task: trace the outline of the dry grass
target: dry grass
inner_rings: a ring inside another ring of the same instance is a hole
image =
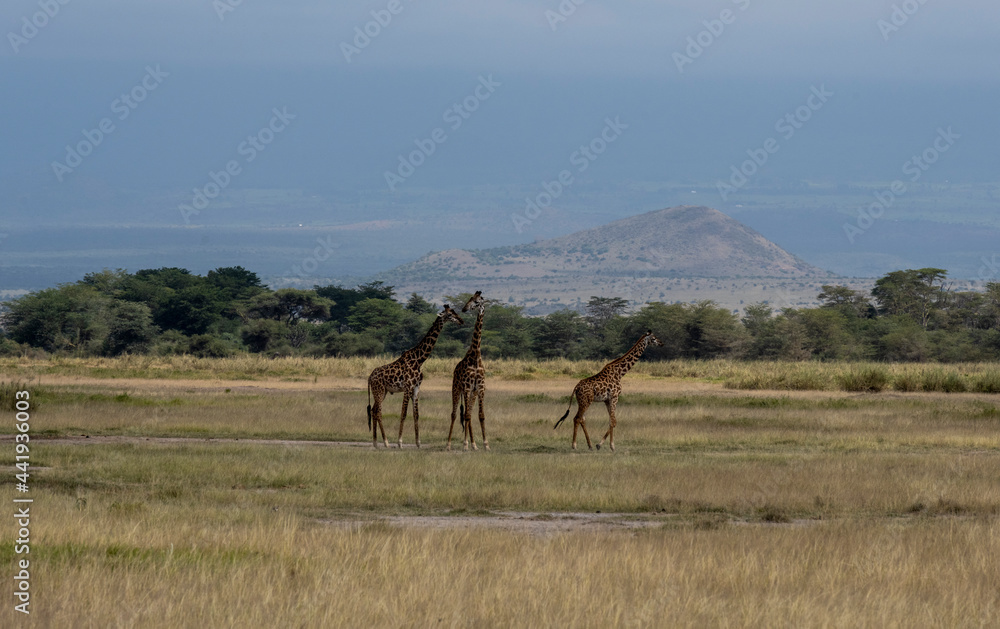
[[[917,364],[787,362],[750,362],[720,359],[707,361],[679,360],[658,362],[640,361],[631,371],[630,378],[673,378],[725,383],[728,388],[748,390],[870,390],[853,384],[860,378],[879,382],[876,390],[1000,393],[1000,368],[995,363]],[[0,358],[0,379],[43,379],[48,376],[114,379],[134,378],[144,379],[314,382],[324,378],[364,379],[376,367],[391,361],[395,356],[339,358],[311,358],[293,357],[272,359],[250,354],[229,358],[128,356],[116,358],[56,358],[46,359]],[[606,361],[574,361],[559,359],[542,361],[506,359],[487,361],[488,378],[501,380],[532,381],[566,377],[581,378],[597,373]],[[450,377],[456,359],[431,357],[423,366],[426,375]]]
[[[33,557],[36,572],[35,611],[29,624],[15,617],[8,604],[0,615],[5,626],[186,627],[206,626],[395,627],[432,626],[778,626],[812,627],[989,626],[1000,612],[996,556],[1000,556],[1000,533],[996,520],[942,518],[892,521],[850,520],[806,526],[683,525],[613,536],[580,532],[542,538],[487,530],[417,531],[379,525],[332,527],[306,518],[258,509],[185,511],[167,507],[129,514],[96,502],[81,510],[68,499],[54,499],[39,513]]]
[[[188,376],[164,378],[101,379],[97,368],[129,372],[124,363],[83,365],[26,364],[3,374],[32,382],[34,437],[118,436],[138,441],[95,445],[33,441],[32,581],[35,626],[148,626],[337,626],[988,626],[1000,613],[1000,476],[1000,412],[996,396],[978,393],[781,391],[727,389],[721,381],[741,376],[736,363],[643,363],[624,381],[615,452],[570,452],[571,425],[552,430],[585,363],[505,364],[488,380],[487,409],[491,453],[443,452],[450,407],[450,370],[431,364],[421,394],[421,449],[385,450],[333,442],[367,442],[364,380],[369,363],[290,361],[257,381],[237,380],[225,363],[162,366]],[[481,516],[510,511],[542,514],[597,511],[645,521],[653,527],[536,535],[488,528],[427,530],[385,524],[386,516]],[[0,570],[13,574],[12,528],[0,526]],[[603,434],[608,418],[602,404],[587,413],[592,437]],[[157,443],[161,436],[239,438],[240,442]],[[388,406],[386,426],[394,442],[401,398],[394,395]],[[937,378],[935,371],[888,366],[887,374]],[[327,444],[259,445],[257,438],[323,441]],[[0,614],[0,626],[27,624],[7,606]],[[809,365],[824,378],[856,366]],[[0,486],[0,500],[11,504],[13,486]],[[772,373],[810,373],[774,363]],[[963,378],[988,372],[989,366],[968,367]],[[414,443],[410,419],[403,442]]]

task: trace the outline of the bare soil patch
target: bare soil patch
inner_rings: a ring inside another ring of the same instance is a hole
[[[548,536],[571,532],[591,531],[596,532],[623,531],[634,531],[659,527],[679,516],[672,514],[661,514],[657,515],[617,513],[541,513],[519,512],[494,512],[481,515],[398,515],[381,517],[375,520],[360,521],[343,519],[326,519],[322,521],[333,526],[350,528],[380,523],[403,528],[437,530],[460,529],[486,529],[525,533],[536,536]]]

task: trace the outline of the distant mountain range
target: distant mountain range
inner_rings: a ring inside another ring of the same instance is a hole
[[[476,250],[452,249],[436,252],[377,276],[405,295],[413,291],[433,299],[478,289],[493,296],[533,304],[536,311],[551,310],[561,306],[577,306],[593,296],[623,296],[635,302],[713,300],[736,309],[750,297],[754,301],[786,302],[782,305],[806,304],[814,300],[820,284],[835,281],[835,276],[792,255],[757,232],[717,210],[702,206],[677,206],[617,220],[606,225],[526,245]]]

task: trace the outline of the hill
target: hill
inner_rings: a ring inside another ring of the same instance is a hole
[[[539,302],[542,311],[583,303],[592,295],[622,296],[639,303],[652,300],[687,301],[710,299],[737,308],[752,293],[751,301],[767,300],[784,305],[798,305],[814,300],[819,284],[831,281],[834,276],[795,257],[752,229],[714,209],[701,206],[678,206],[617,220],[607,225],[525,245],[477,250],[452,249],[433,253],[378,276],[396,287],[401,295],[414,291],[435,298],[478,288],[517,303]],[[666,293],[686,288],[704,294],[691,296],[683,292]]]

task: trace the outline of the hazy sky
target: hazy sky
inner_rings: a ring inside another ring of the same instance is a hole
[[[606,118],[620,116],[629,131],[585,176],[600,185],[628,180],[715,182],[770,138],[783,140],[781,153],[760,168],[759,178],[883,181],[898,177],[905,158],[925,149],[939,128],[955,127],[962,145],[927,174],[927,181],[994,181],[1000,130],[994,121],[1000,84],[1000,8],[991,0],[840,0],[833,2],[742,0],[659,2],[632,0],[373,0],[351,3],[308,0],[7,0],[0,6],[2,115],[7,129],[0,155],[0,188],[8,198],[69,181],[93,179],[112,188],[189,190],[236,157],[244,167],[232,186],[340,190],[391,190],[385,176],[439,127],[448,140],[406,185],[452,186],[470,183],[533,185],[565,168],[573,150],[601,134]],[[253,165],[241,142],[268,124],[275,106],[295,116]],[[57,164],[106,118],[115,127],[72,173]],[[793,140],[774,123],[798,110],[810,119]],[[802,110],[813,90],[829,91],[821,110]],[[476,112],[446,113],[462,102],[474,104]],[[31,217],[41,208],[20,208]]]
[[[767,155],[748,180],[749,187],[784,190],[809,182],[882,185],[909,175],[913,157],[928,154],[936,161],[920,173],[921,183],[994,183],[1000,170],[1000,126],[996,122],[1000,93],[1000,6],[995,0],[729,0],[654,2],[650,0],[370,0],[350,3],[307,0],[4,0],[0,5],[0,120],[0,234],[43,225],[186,225],[179,209],[224,178],[231,198],[192,218],[200,224],[356,223],[361,204],[366,218],[393,218],[409,204],[442,212],[470,212],[462,186],[495,186],[489,205],[507,243],[592,225],[539,222],[533,234],[517,232],[507,218],[564,171],[573,172],[573,187],[557,203],[571,213],[606,194],[590,221],[605,221],[679,201],[650,195],[626,197],[608,191],[664,181],[702,189],[697,202],[727,211],[738,202],[715,191],[754,155]],[[282,203],[252,211],[238,200],[241,190],[289,189],[305,198],[291,218]],[[436,136],[433,155],[417,156],[414,168],[400,163]],[[603,149],[599,157],[579,157],[585,145]],[[892,208],[898,218],[907,217],[903,201]],[[831,214],[850,214],[855,208],[829,207]],[[474,113],[453,111],[462,102],[475,107]],[[89,152],[74,165],[76,148]],[[794,128],[780,121],[798,115]]]
[[[354,40],[355,30],[373,19],[370,12],[388,9],[390,1],[324,2],[313,0],[49,0],[58,10],[28,43],[14,47],[8,34],[20,34],[23,19],[40,11],[46,0],[6,0],[0,8],[0,22],[8,40],[1,53],[6,63],[28,58],[185,63],[201,65],[310,64],[353,67],[361,71],[378,66],[448,68],[476,71],[671,76],[677,73],[672,56],[728,9],[733,16],[688,73],[724,76],[774,76],[995,78],[1000,50],[1000,5],[990,0],[838,0],[834,3],[803,0],[732,0],[655,2],[650,0],[551,0],[536,2],[517,0],[398,0],[397,13],[366,48],[348,64],[340,44]]]

